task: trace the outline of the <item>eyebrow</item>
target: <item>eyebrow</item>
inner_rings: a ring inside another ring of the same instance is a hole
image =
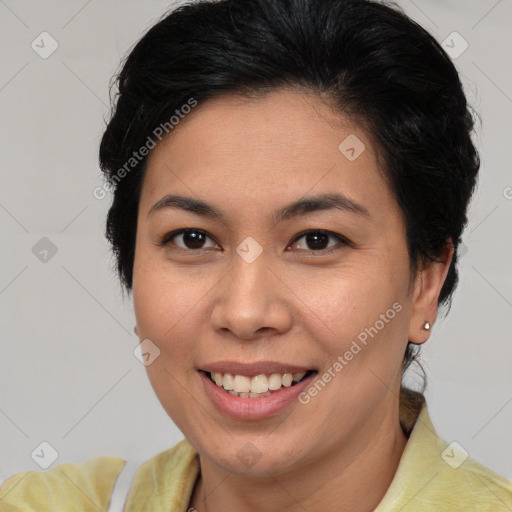
[[[371,216],[367,208],[340,193],[327,193],[302,198],[283,207],[274,211],[272,215],[275,223],[283,222],[292,218],[309,214],[314,212],[331,210],[335,209],[354,214],[370,219]],[[147,215],[148,218],[152,213],[168,208],[175,208],[191,212],[197,215],[216,220],[225,221],[224,214],[217,208],[199,199],[183,196],[168,194],[155,203],[150,209]]]

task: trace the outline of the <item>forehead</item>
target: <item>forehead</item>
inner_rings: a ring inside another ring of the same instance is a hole
[[[166,193],[177,191],[203,198],[218,198],[220,204],[232,203],[256,211],[281,204],[285,198],[296,199],[311,193],[340,192],[371,209],[382,208],[386,202],[391,209],[397,206],[381,175],[375,151],[367,134],[341,114],[332,111],[317,95],[279,89],[256,99],[229,95],[210,99],[196,106],[149,155],[141,203],[153,201],[145,206],[146,210]]]

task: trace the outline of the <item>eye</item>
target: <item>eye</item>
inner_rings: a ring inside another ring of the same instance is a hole
[[[174,239],[181,237],[182,243],[185,247],[178,246],[178,248],[185,250],[204,250],[204,243],[206,239],[212,239],[204,231],[194,228],[188,228],[179,230],[166,234],[160,242],[160,245],[165,246],[169,244]],[[176,245],[173,241],[173,245]]]
[[[167,233],[158,244],[162,246],[167,246],[171,243],[181,249],[185,250],[198,251],[206,249],[204,245],[207,239],[214,240],[202,230],[194,228],[186,228]],[[329,247],[329,238],[336,239],[342,246],[350,245],[349,241],[340,235],[326,230],[308,230],[298,234],[289,246],[299,247],[298,241],[304,239],[307,245],[313,249],[306,248],[305,250],[311,253],[320,252],[324,253],[329,253],[339,248],[335,245]],[[179,239],[181,236],[181,246],[172,240]],[[214,247],[218,245],[214,242]]]
[[[350,245],[350,242],[342,236],[326,230],[309,230],[299,234],[294,240],[291,245],[294,244],[298,246],[298,240],[304,239],[307,245],[313,249],[306,248],[305,250],[312,253],[317,252],[329,253],[339,248],[335,245],[329,247],[329,238],[335,239],[344,246]]]

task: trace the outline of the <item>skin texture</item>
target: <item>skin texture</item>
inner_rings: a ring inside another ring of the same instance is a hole
[[[200,512],[205,510],[276,511],[331,510],[370,511],[379,503],[392,480],[407,440],[399,425],[398,402],[403,357],[408,340],[422,344],[430,334],[421,328],[426,319],[433,325],[437,314],[437,300],[453,254],[450,247],[439,263],[432,264],[411,282],[402,212],[379,172],[375,150],[367,134],[312,94],[281,89],[254,100],[228,95],[200,103],[150,154],[140,199],[134,268],[133,295],[139,340],[150,339],[162,352],[147,369],[150,382],[164,409],[200,454],[201,472],[190,505]],[[374,324],[396,302],[403,307],[307,406],[298,402],[272,417],[256,421],[235,420],[220,413],[205,393],[196,368],[220,359],[245,362],[271,360],[317,368],[321,376],[351,345],[360,332]],[[340,192],[367,208],[370,218],[336,209],[312,213],[274,225],[271,212],[297,199],[325,192]],[[149,209],[168,193],[200,198],[225,213],[225,221],[212,220],[172,207],[148,215]],[[202,246],[188,244],[180,234],[163,246],[158,244],[167,233],[182,228],[196,228],[208,234]],[[322,250],[296,234],[306,230],[329,230],[350,240],[350,245],[340,243],[334,235],[326,239]],[[355,161],[349,161],[337,147],[349,134],[355,134],[367,147]],[[250,265],[236,253],[237,246],[250,235],[264,250]],[[249,469],[236,454],[249,441],[262,453],[258,462]]]

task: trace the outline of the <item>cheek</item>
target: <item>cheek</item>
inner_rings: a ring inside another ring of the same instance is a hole
[[[189,431],[191,427],[187,425],[187,418],[190,414],[189,408],[194,407],[185,391],[190,385],[190,379],[193,373],[192,368],[193,343],[197,336],[197,321],[193,320],[194,308],[198,298],[196,290],[188,285],[182,273],[163,272],[156,262],[140,258],[134,265],[133,294],[133,301],[139,336],[141,340],[148,339],[158,347],[160,354],[146,369],[150,383],[158,399],[169,416],[179,428]]]
[[[390,270],[367,259],[363,265],[358,265],[349,270],[345,269],[335,273],[325,280],[315,293],[315,306],[317,310],[322,312],[322,316],[328,325],[334,325],[338,324],[360,326],[376,320],[380,313],[384,313],[394,302],[403,298],[403,287],[398,279]]]
[[[401,360],[407,339],[409,306],[407,292],[407,276],[397,273],[390,261],[379,259],[372,262],[368,259],[367,264],[350,272],[345,271],[332,280],[326,281],[322,287],[324,293],[316,295],[315,307],[323,324],[329,327],[329,346],[325,348],[333,360],[351,350],[357,357],[347,354],[348,358],[358,359],[359,363],[351,366],[358,367],[363,362],[367,363],[369,359],[376,358],[383,361],[387,358],[391,364]]]
[[[133,286],[133,301],[139,335],[141,339],[148,338],[157,345],[162,353],[172,355],[172,361],[182,360],[191,354],[191,345],[198,335],[199,324],[198,319],[202,305],[201,299],[209,288],[208,281],[189,269],[171,267],[162,263],[161,259],[141,257],[135,260]]]

